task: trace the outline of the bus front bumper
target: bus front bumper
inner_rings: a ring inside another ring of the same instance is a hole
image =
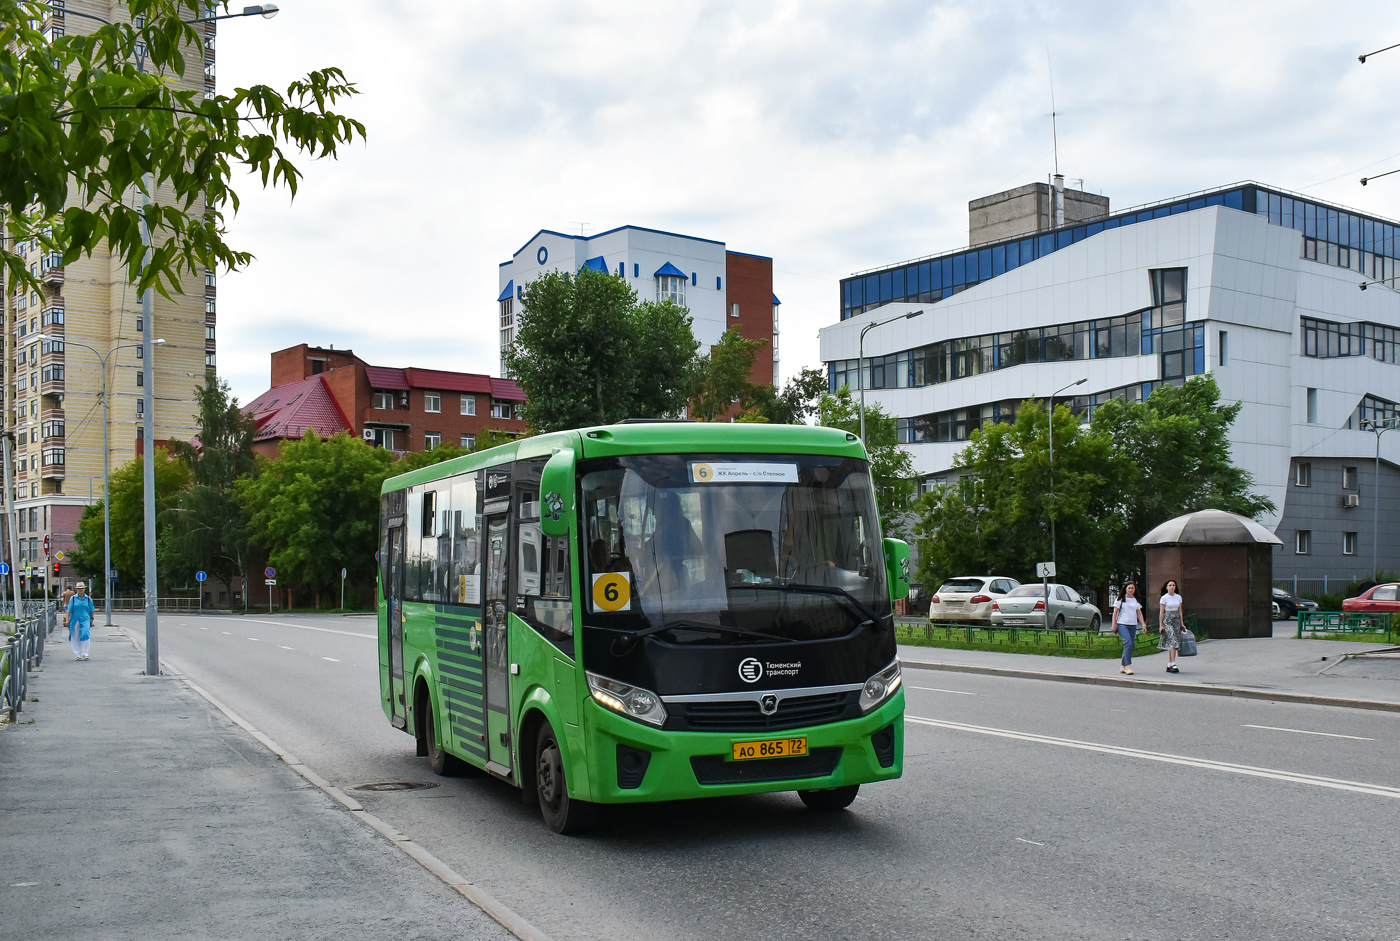
[[[588,794],[578,793],[573,796],[601,803],[646,802],[791,790],[824,789],[898,778],[902,774],[904,694],[901,688],[885,703],[865,716],[840,722],[773,732],[682,732],[661,730],[614,713],[588,698],[584,705],[583,724],[588,743]],[[742,743],[806,738],[808,759],[732,759],[734,746]],[[638,764],[645,765],[637,787],[624,787],[636,780]]]

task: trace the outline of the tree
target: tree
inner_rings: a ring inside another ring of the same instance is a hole
[[[183,441],[170,442],[171,453],[190,469],[192,486],[178,496],[178,505],[168,514],[168,524],[161,533],[159,567],[168,579],[189,582],[197,570],[204,570],[230,585],[235,576],[247,579],[249,537],[245,515],[233,492],[237,480],[253,470],[255,462],[252,446],[257,421],[244,413],[230,393],[229,383],[211,377],[206,384],[195,388],[199,431],[198,445]]]
[[[749,380],[757,353],[768,341],[764,339],[751,340],[744,338],[737,328],[729,328],[710,351],[696,359],[693,382],[691,416],[701,421],[712,422],[718,420],[735,402],[744,410],[752,399],[756,388]]]
[[[920,497],[916,527],[919,578],[932,588],[949,576],[990,571],[1028,581],[1034,578],[1035,563],[1052,559],[1051,518],[1055,521],[1055,552],[1061,580],[1082,584],[1097,584],[1109,571],[1108,541],[1123,522],[1112,510],[1111,445],[1105,436],[1083,426],[1070,409],[1060,404],[1055,410],[1054,484],[1051,496],[1048,419],[1042,404],[1031,401],[1022,404],[1013,423],[993,423],[971,433],[968,446],[955,458],[956,481]]]
[[[188,22],[207,15],[206,0],[126,0],[120,22],[101,26],[89,34],[71,33],[50,39],[35,27],[49,12],[49,4],[23,0],[0,0],[0,206],[13,238],[0,246],[0,258],[15,284],[39,291],[38,279],[14,250],[16,241],[35,240],[70,263],[105,244],[140,290],[180,291],[180,276],[222,266],[230,271],[248,265],[252,255],[228,246],[226,209],[238,210],[239,198],[230,181],[250,173],[295,195],[300,176],[291,156],[330,157],[365,133],[361,123],[327,109],[357,92],[336,67],[310,73],[281,92],[263,84],[238,89],[231,95],[206,95],[201,72],[203,33]],[[152,235],[149,262],[140,228],[143,219]],[[178,88],[172,77],[197,76],[192,88]],[[134,190],[151,197],[146,207],[131,198]],[[158,190],[174,193],[167,203],[156,200]]]
[[[311,428],[302,439],[280,442],[278,460],[258,459],[255,474],[241,478],[235,486],[237,499],[248,517],[255,543],[267,551],[271,563],[293,583],[318,593],[337,589],[342,566],[347,569],[351,580],[366,585],[374,580],[378,532],[380,489],[385,478],[399,471],[389,451],[373,447],[343,432],[324,440]]]
[[[638,303],[636,292],[616,275],[584,268],[575,273],[560,271],[545,273],[522,289],[515,343],[506,355],[508,369],[525,393],[524,417],[534,430],[544,432],[615,422],[628,417],[659,417],[678,413],[687,405],[692,379],[692,365],[698,345],[692,333],[690,313],[672,301]]]
[[[125,591],[138,589],[144,578],[143,507],[143,458],[139,456],[112,472],[109,482],[111,502],[111,564],[119,571],[120,579],[113,589]],[[74,537],[76,545],[71,560],[77,571],[99,581],[103,575],[103,503],[99,501],[85,509]],[[191,476],[188,465],[172,458],[168,450],[158,447],[155,451],[155,479],[158,540],[166,525],[170,510],[190,484]]]
[[[866,438],[865,443],[883,529],[887,535],[903,537],[908,532],[911,501],[917,489],[911,455],[898,443],[897,422],[877,405],[867,405],[865,412]],[[860,417],[857,403],[853,401],[849,387],[844,387],[836,392],[823,395],[819,403],[819,425],[836,428],[858,435],[860,431]]]
[[[828,390],[828,379],[818,368],[806,367],[788,381],[779,392],[770,386],[761,385],[753,387],[749,400],[750,408],[737,420],[763,422],[778,424],[804,424],[809,417],[817,415],[821,398]]]

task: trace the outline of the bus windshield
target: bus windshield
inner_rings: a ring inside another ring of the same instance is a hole
[[[886,618],[890,609],[874,496],[867,461],[818,455],[724,455],[651,455],[589,460],[580,463],[586,553],[585,596],[591,596],[586,622],[602,627],[655,634],[669,643],[710,644],[792,641],[845,636],[867,621]]]

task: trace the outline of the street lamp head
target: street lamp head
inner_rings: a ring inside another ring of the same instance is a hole
[[[1087,377],[1084,377],[1074,383],[1072,387],[1075,386],[1081,385],[1087,382]]]
[[[267,3],[262,5],[246,6],[243,10],[243,15],[247,16],[254,15],[260,15],[266,19],[272,19],[279,11],[279,7],[275,4]]]
[[[159,338],[152,341],[153,345],[162,345],[166,344],[166,340],[162,338]]]
[[[920,309],[915,311],[907,313],[905,316],[906,319],[911,319],[920,316],[924,313],[924,309]]]

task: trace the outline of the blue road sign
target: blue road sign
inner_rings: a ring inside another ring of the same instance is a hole
[[[206,580],[207,576],[205,572],[201,570],[196,573],[195,577],[198,582],[202,582]]]
[[[119,579],[119,571],[115,568],[110,570],[109,575],[109,580],[114,582]]]
[[[8,563],[0,562],[0,575],[6,575],[10,574],[10,567]]]
[[[276,575],[276,569],[270,566],[265,569],[265,576],[268,578],[274,578]]]

